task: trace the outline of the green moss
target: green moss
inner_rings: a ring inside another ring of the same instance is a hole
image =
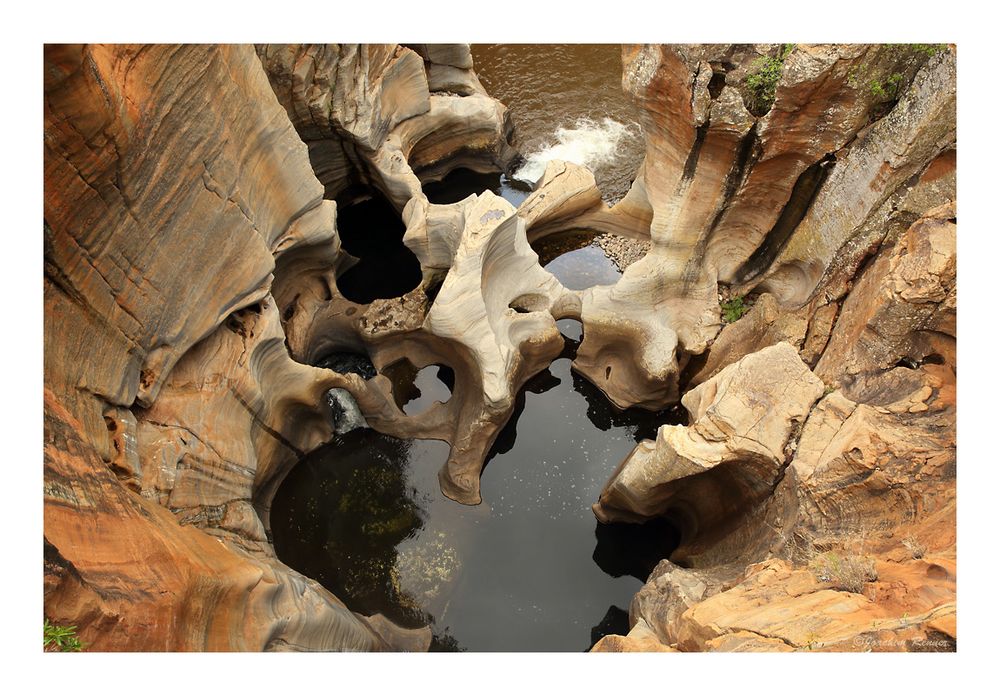
[[[872,95],[882,100],[888,100],[895,99],[903,82],[903,75],[896,71],[883,80],[874,79],[870,81],[869,86]]]
[[[749,308],[744,303],[742,296],[735,296],[728,301],[720,303],[723,318],[726,323],[733,323],[743,316]]]

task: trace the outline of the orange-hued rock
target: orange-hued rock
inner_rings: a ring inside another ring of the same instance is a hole
[[[331,438],[335,426],[324,401],[332,388],[372,427],[389,435],[446,440],[452,449],[439,477],[446,496],[476,505],[483,459],[514,411],[518,391],[565,349],[556,321],[572,317],[584,325],[573,367],[618,406],[659,410],[681,400],[691,422],[660,427],[656,442],[642,441],[610,478],[594,508],[601,521],[639,521],[665,515],[679,527],[681,546],[657,566],[631,604],[629,635],[603,637],[593,651],[953,650],[956,643],[956,394],[955,53],[950,46],[796,45],[629,46],[623,50],[623,88],[640,108],[647,155],[627,196],[611,208],[602,201],[592,171],[554,160],[519,209],[488,191],[448,205],[431,204],[421,187],[458,168],[498,172],[511,162],[508,111],[481,88],[468,45],[267,45],[46,45],[44,72],[44,414],[45,614],[53,623],[75,625],[88,648],[102,650],[427,650],[430,628],[402,630],[383,616],[359,617],[320,585],[280,563],[270,545],[269,508],[276,488],[298,458]],[[353,197],[355,184],[384,193],[406,230],[402,241],[420,261],[422,282],[401,297],[357,305],[340,294],[336,277],[355,261],[340,248],[335,196]],[[618,234],[649,245],[615,283],[575,292],[542,267],[530,242],[571,230]],[[380,373],[405,357],[416,367],[445,364],[456,374],[452,397],[412,417],[402,412],[387,373],[368,379],[309,366],[334,351],[366,352]],[[766,59],[780,71],[771,105],[754,93],[752,77]],[[722,328],[720,299],[749,294],[747,315]]]
[[[749,638],[752,649],[783,650],[888,651],[925,648],[941,650],[954,649],[954,642],[940,637],[940,632],[929,624],[955,616],[954,577],[943,568],[939,571],[929,571],[930,564],[922,560],[899,564],[878,563],[879,578],[862,594],[838,590],[821,581],[807,568],[796,569],[785,561],[772,560],[748,568],[746,578],[733,588],[719,593],[685,611],[677,621],[678,648],[685,651],[711,649],[736,650]],[[901,585],[909,591],[906,599],[890,604],[872,598]]]
[[[794,454],[770,500],[747,515],[742,525],[687,559],[688,569],[664,561],[654,571],[629,608],[632,622],[644,621],[663,643],[684,650],[953,650],[955,645],[955,426],[954,374],[948,366],[928,365],[918,370],[898,368],[857,394],[872,403],[857,403],[836,390],[814,406],[794,448]],[[855,570],[870,565],[877,577],[869,578]]]
[[[221,537],[211,536],[192,526],[182,526],[168,509],[125,488],[81,434],[84,428],[49,389],[45,393],[45,613],[54,623],[75,625],[88,650],[108,651],[271,650],[335,649],[358,650],[385,649],[389,646],[320,585],[271,560],[251,557]]]
[[[656,516],[677,516],[690,531],[684,542],[684,552],[689,545],[706,543],[705,535],[713,535],[769,496],[780,478],[785,460],[785,447],[796,425],[803,422],[811,407],[823,392],[822,382],[808,370],[790,344],[780,343],[743,358],[685,395],[682,402],[689,415],[691,425],[662,425],[654,441],[642,440],[610,477],[593,509],[600,522],[647,520]]]
[[[909,228],[892,249],[881,255],[864,274],[844,303],[830,340],[816,368],[817,373],[826,380],[857,379],[865,373],[888,369],[904,357],[916,364],[934,353],[950,364],[954,364],[957,295],[956,280],[956,240],[955,207],[953,203],[933,209]]]
[[[784,339],[802,347],[809,365],[814,365],[827,340],[841,300],[860,266],[899,225],[954,196],[946,153],[953,152],[955,136],[954,55],[951,49],[859,44],[800,45],[629,46],[623,49],[623,87],[639,106],[647,146],[646,157],[627,196],[609,211],[588,202],[575,221],[596,231],[648,237],[651,243],[645,257],[629,266],[617,284],[593,289],[583,300],[584,340],[573,366],[620,407],[660,408],[680,399],[679,375],[689,356],[704,353],[720,330],[717,283],[733,285],[738,293],[770,292],[785,314],[772,332],[758,325],[726,338],[703,379],[741,356]],[[751,96],[748,79],[767,58],[780,69],[773,103],[764,112]],[[893,96],[880,86],[891,83]]]
[[[678,652],[677,650],[660,642],[644,621],[640,620],[629,632],[626,636],[612,635],[604,636],[591,648],[590,652]]]
[[[327,260],[338,256],[333,202],[324,202],[304,146],[273,92],[251,46],[47,46],[45,53],[45,460],[46,616],[77,626],[84,643],[99,650],[382,649],[390,644],[316,583],[290,570],[275,559],[258,512],[267,510],[269,488],[301,451],[319,443],[330,432],[320,412],[323,388],[343,383],[340,377],[294,363],[288,356],[269,289],[276,258],[303,248],[322,249]]]

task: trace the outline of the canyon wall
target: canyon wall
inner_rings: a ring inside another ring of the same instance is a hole
[[[613,319],[583,311],[585,334],[602,346],[612,333],[624,351],[656,352],[681,384],[689,425],[661,427],[656,440],[643,442],[614,472],[593,509],[600,520],[629,522],[665,516],[681,529],[681,546],[656,568],[630,607],[630,634],[605,638],[594,650],[955,650],[955,582],[956,368],[955,53],[944,45],[822,46],[626,47],[624,86],[647,111],[647,158],[629,197],[610,211],[592,210],[590,216],[650,219],[651,248],[667,247],[666,263],[631,265],[617,286],[599,290],[603,302],[618,299],[620,285],[644,287],[649,297],[699,299],[718,324],[706,346],[674,338],[704,325],[693,315],[661,313],[659,331],[646,330],[649,302],[617,303]],[[650,360],[639,360],[623,386],[606,379],[602,387],[618,404],[644,403],[634,384],[663,382]],[[781,67],[771,103],[762,105],[749,94],[747,79],[766,59]],[[737,296],[750,310],[720,327],[720,305]],[[582,369],[599,386],[600,367],[613,361],[592,350]]]
[[[344,261],[336,230],[336,205],[328,196],[364,176],[393,191],[393,163],[379,180],[377,164],[398,156],[400,123],[419,135],[406,145],[439,171],[473,158],[452,122],[463,121],[478,135],[474,145],[499,159],[504,148],[503,107],[474,88],[466,98],[475,104],[455,110],[430,93],[425,70],[451,54],[423,56],[403,47],[47,46],[45,52],[45,609],[51,621],[76,625],[86,645],[98,650],[426,649],[430,631],[404,632],[381,619],[356,616],[328,591],[278,562],[268,539],[266,513],[276,484],[300,456],[333,435],[323,396],[334,386],[362,391],[359,379],[293,361],[288,352],[275,296],[306,293]],[[339,91],[319,98],[326,111],[296,113],[284,77],[301,93],[316,79]],[[309,127],[340,134],[360,160],[349,168],[333,157],[331,143],[314,143]],[[478,85],[468,65],[450,78]],[[430,70],[449,85],[449,70]]]
[[[444,494],[462,503],[478,504],[482,461],[515,408],[516,395],[564,348],[556,320],[578,318],[585,332],[573,367],[618,406],[658,409],[680,402],[689,414],[688,426],[665,426],[618,466],[593,509],[602,522],[670,518],[681,531],[681,547],[657,568],[631,606],[632,633],[598,643],[599,650],[895,649],[954,643],[955,309],[955,55],[952,47],[833,45],[628,46],[623,49],[623,87],[642,110],[647,154],[629,194],[610,209],[583,167],[555,161],[518,209],[488,191],[448,205],[431,204],[421,188],[459,168],[499,173],[513,162],[508,113],[477,81],[467,45],[260,45],[252,46],[47,46],[45,53],[45,609],[50,620],[76,625],[88,646],[106,650],[425,650],[431,635],[353,613],[321,586],[278,562],[270,542],[270,500],[291,465],[334,434],[325,398],[331,388],[349,393],[370,426],[391,435],[445,440],[451,451],[439,477]],[[420,263],[420,283],[401,297],[360,304],[343,297],[336,280],[357,260],[340,247],[337,204],[377,193],[387,199],[406,229],[402,241]],[[578,228],[648,241],[649,250],[612,285],[570,291],[540,265],[530,242]],[[444,363],[456,373],[452,398],[412,417],[401,410],[387,369],[405,359],[417,368]],[[372,379],[315,366],[336,350],[365,353],[378,372]],[[763,64],[777,68],[772,96],[752,86]],[[720,304],[739,296],[750,311],[724,324]],[[861,580],[843,582],[849,564]]]

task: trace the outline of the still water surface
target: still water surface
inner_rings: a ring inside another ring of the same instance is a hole
[[[582,651],[606,633],[627,633],[627,605],[654,565],[677,545],[676,532],[664,523],[641,525],[598,525],[590,508],[610,474],[640,439],[654,437],[659,424],[682,421],[676,412],[617,411],[594,386],[569,370],[580,337],[580,323],[564,319],[559,326],[567,340],[563,355],[530,380],[518,398],[517,409],[488,456],[481,480],[483,504],[470,508],[442,496],[436,474],[447,458],[448,446],[443,442],[397,439],[366,429],[351,431],[305,457],[282,484],[273,503],[271,518],[276,552],[284,562],[321,582],[356,612],[380,613],[405,626],[432,625],[435,649],[486,651]],[[611,45],[473,46],[476,70],[487,89],[511,108],[515,122],[515,144],[527,158],[517,176],[530,180],[540,174],[549,159],[568,159],[591,167],[606,199],[615,200],[625,194],[644,153],[633,107],[620,92],[620,47]],[[541,254],[543,264],[567,287],[577,289],[615,282],[621,273],[599,248],[583,245]],[[517,206],[528,193],[500,176],[459,172],[424,189],[432,203],[451,203],[488,188]],[[450,371],[425,367],[400,392],[408,414],[448,398]],[[379,284],[392,273],[358,267],[356,274],[337,279],[362,301],[400,291]],[[354,253],[371,265],[385,262],[360,244]]]
[[[590,508],[611,472],[640,439],[653,437],[659,424],[677,420],[672,413],[617,412],[596,388],[570,371],[570,358],[577,342],[568,340],[565,354],[527,384],[511,420],[499,436],[482,473],[482,505],[462,506],[441,495],[436,474],[448,456],[446,443],[395,439],[367,429],[350,432],[304,458],[282,485],[274,501],[271,518],[277,555],[291,566],[321,582],[356,611],[367,614],[379,612],[406,626],[432,625],[436,648],[481,651],[582,651],[607,632],[627,632],[627,607],[647,573],[677,545],[674,531],[664,525],[598,525]],[[568,335],[579,334],[578,323],[566,320],[559,323]]]

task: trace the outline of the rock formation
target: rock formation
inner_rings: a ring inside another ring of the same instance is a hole
[[[373,178],[387,150],[401,145],[392,128],[425,114],[409,152],[426,140],[424,163],[441,168],[453,149],[452,167],[468,163],[467,142],[434,136],[457,119],[481,129],[467,106],[454,110],[445,102],[431,115],[424,63],[415,52],[397,47],[306,47],[303,56],[334,56],[324,65],[342,69],[336,100],[326,94],[289,120],[294,99],[278,88],[282,73],[273,67],[298,49],[285,47],[205,46],[63,46],[46,48],[45,171],[46,611],[53,620],[71,620],[95,649],[387,649],[427,644],[379,620],[355,616],[327,591],[276,561],[267,534],[269,500],[282,477],[302,454],[330,438],[331,424],[323,412],[324,395],[331,387],[366,394],[363,379],[298,364],[289,358],[274,296],[306,294],[344,265],[335,226],[336,205],[323,197],[357,176]],[[321,117],[350,133],[351,145],[368,158],[349,171],[330,159],[330,148],[303,145],[303,121]],[[481,112],[490,100],[492,134],[475,142],[485,148],[502,148],[503,109],[479,92],[469,97]],[[128,565],[132,573],[109,569],[108,563]],[[293,81],[295,99],[309,87]]]
[[[554,161],[518,209],[488,191],[448,205],[431,204],[421,188],[459,168],[499,173],[513,162],[507,108],[486,94],[474,71],[468,45],[47,46],[45,49],[45,604],[48,618],[77,626],[88,645],[101,650],[426,650],[429,630],[404,631],[380,615],[365,618],[276,558],[269,537],[271,499],[293,463],[335,433],[327,399],[382,433],[447,441],[451,452],[439,476],[444,494],[464,504],[479,503],[479,472],[522,387],[564,349],[556,320],[577,318],[585,333],[572,367],[620,407],[662,408],[680,402],[691,416],[688,425],[661,427],[655,442],[641,442],[612,475],[593,510],[601,521],[674,520],[682,546],[656,568],[631,605],[629,635],[604,637],[594,650],[950,649],[955,643],[955,54],[945,46],[795,45],[625,46],[623,87],[641,109],[647,156],[627,197],[608,208],[586,168]],[[420,263],[420,283],[400,297],[355,304],[339,291],[337,281],[356,260],[340,247],[337,204],[384,195],[406,230],[401,240]],[[648,250],[612,285],[570,291],[539,265],[533,242],[579,229],[643,241]],[[444,364],[456,374],[451,398],[411,417],[401,409],[388,372],[404,359],[416,368]],[[367,355],[378,374],[369,378],[316,366],[338,350]],[[719,300],[745,296],[750,312],[723,326]],[[781,78],[761,88],[761,65],[777,69]]]

